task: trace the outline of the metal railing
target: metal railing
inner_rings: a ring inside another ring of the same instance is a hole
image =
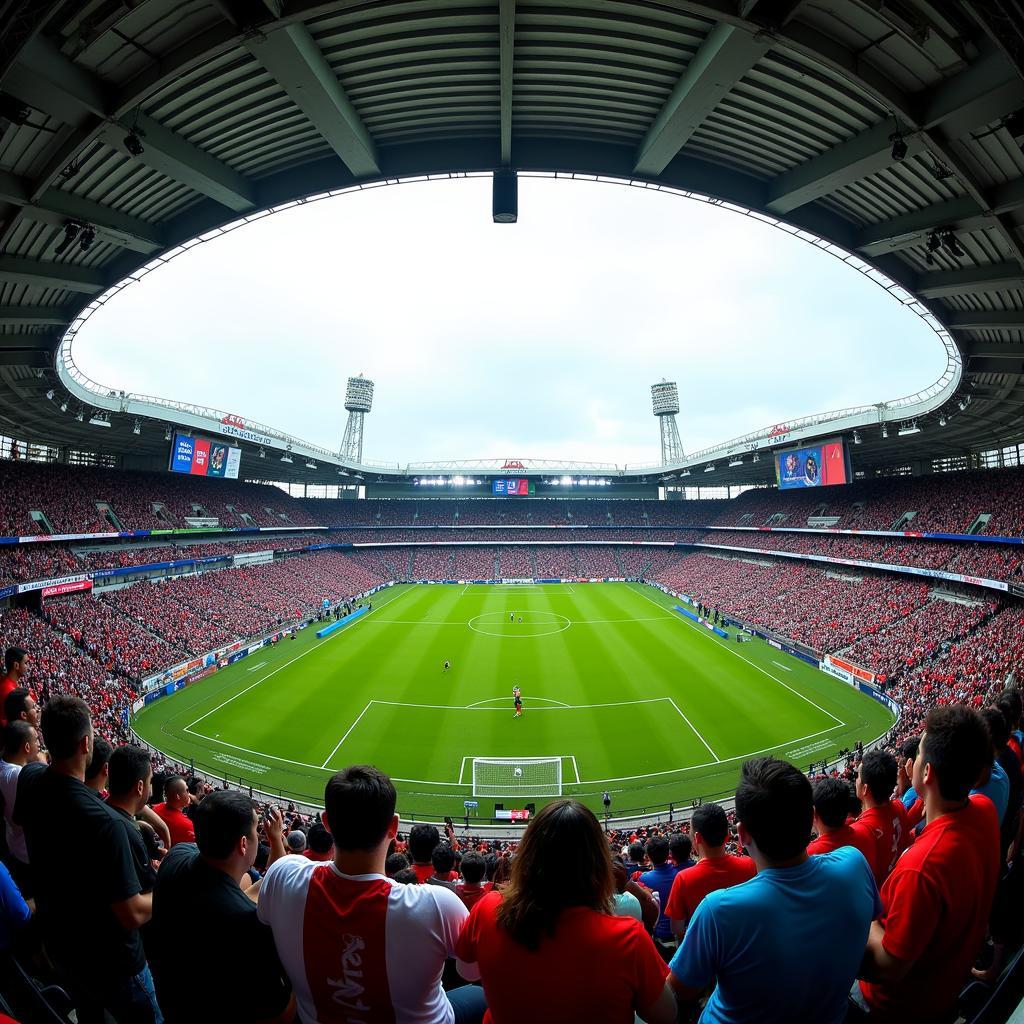
[[[945,327],[914,295],[856,255],[813,233],[766,214],[707,195],[648,181],[591,174],[523,171],[521,177],[574,180],[646,189],[699,202],[758,220],[798,238],[847,265],[892,296],[933,331],[946,351],[947,365],[937,381],[915,394],[877,403],[809,415],[757,430],[696,452],[677,464],[626,465],[620,472],[630,475],[664,472],[732,454],[776,437],[784,426],[787,433],[815,427],[838,431],[878,423],[911,420],[936,410],[956,395],[963,375],[963,361],[958,347]],[[74,361],[73,344],[92,315],[125,289],[200,244],[222,236],[272,214],[345,194],[396,184],[490,176],[487,172],[424,175],[363,183],[315,194],[244,216],[156,256],[89,303],[66,330],[57,352],[56,369],[59,379],[77,399],[105,410],[172,421],[220,422],[231,415],[216,408],[117,390],[91,380]],[[297,438],[262,422],[246,420],[246,428],[305,457],[318,458],[333,465],[343,465],[337,453]],[[357,465],[344,463],[347,468],[397,474],[416,472],[427,473],[441,466],[470,466],[470,461],[407,465],[404,470],[399,463],[366,461]],[[571,462],[560,465],[568,472],[571,466],[599,468],[595,463]],[[602,471],[613,472],[617,468],[610,465]]]

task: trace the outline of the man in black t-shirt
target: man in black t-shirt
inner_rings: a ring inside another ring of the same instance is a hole
[[[152,897],[141,890],[125,826],[120,815],[83,782],[93,749],[93,730],[88,707],[79,697],[61,696],[49,701],[42,713],[42,730],[52,758],[51,765],[29,764],[20,772],[14,815],[15,822],[24,828],[35,888],[37,916],[46,948],[78,1012],[79,1024],[101,1024],[106,1010],[121,1024],[159,1024],[161,1018],[138,930],[151,917]]]
[[[152,762],[150,753],[142,747],[125,745],[115,749],[109,759],[108,792],[107,804],[116,811],[124,826],[141,891],[145,893],[151,893],[156,879],[156,873],[136,817],[146,805],[152,792]]]
[[[154,894],[154,915],[148,940],[160,999],[167,1024],[191,1024],[196,1021],[247,1021],[275,1019],[290,1006],[290,985],[280,963],[270,928],[258,920],[255,898],[259,883],[245,891],[239,885],[253,864],[258,847],[257,817],[251,800],[242,793],[220,790],[205,797],[195,810],[196,844],[177,843],[160,864]],[[200,996],[184,982],[195,963],[217,964],[217,984],[204,988]],[[264,824],[273,850],[271,860],[284,856],[283,823],[277,811]]]

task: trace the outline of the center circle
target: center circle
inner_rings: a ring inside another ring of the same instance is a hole
[[[469,628],[481,634],[503,638],[525,638],[552,635],[568,629],[572,624],[571,620],[563,615],[546,611],[506,610],[502,612],[488,612],[475,616],[468,623]]]

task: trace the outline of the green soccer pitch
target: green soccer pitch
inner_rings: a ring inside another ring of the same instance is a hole
[[[319,804],[329,774],[351,763],[374,763],[394,778],[403,817],[464,817],[463,800],[472,799],[473,757],[561,757],[563,791],[600,810],[603,790],[611,791],[613,815],[731,794],[743,759],[771,752],[802,767],[831,757],[841,748],[882,735],[894,722],[889,710],[866,695],[759,640],[743,644],[723,640],[672,611],[675,600],[650,586],[601,584],[395,586],[373,596],[373,611],[321,641],[310,628],[143,709],[133,721],[138,735],[169,756],[260,789]],[[532,797],[525,792],[514,797],[478,797],[480,818],[491,816],[494,800],[519,808]],[[521,686],[524,714],[515,719],[511,691]]]

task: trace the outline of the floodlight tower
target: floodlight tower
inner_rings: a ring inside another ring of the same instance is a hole
[[[651,386],[653,414],[660,420],[661,463],[664,465],[680,462],[685,458],[675,417],[680,412],[677,383],[663,381]]]
[[[374,388],[374,382],[360,375],[348,378],[346,387],[344,407],[349,413],[341,445],[340,457],[347,462],[358,464],[362,463],[364,416],[371,411]]]

